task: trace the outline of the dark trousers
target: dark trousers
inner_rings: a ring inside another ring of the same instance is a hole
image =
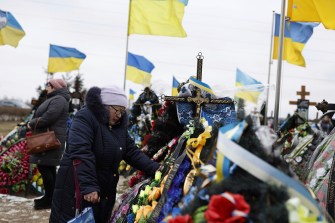
[[[43,182],[45,193],[44,197],[47,199],[52,200],[52,198],[55,186],[56,176],[56,168],[55,166],[51,166],[37,165],[37,167],[43,179]]]

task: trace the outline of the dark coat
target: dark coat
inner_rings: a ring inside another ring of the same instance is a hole
[[[67,124],[66,124],[69,113],[69,106],[70,94],[66,88],[61,88],[63,89],[58,89],[48,94],[48,99],[46,100],[39,106],[34,114],[33,119],[29,121],[29,124],[33,130],[37,133],[44,132],[48,129],[55,132],[56,137],[58,138],[62,145],[60,149],[50,150],[46,152],[30,155],[30,162],[35,164],[51,166],[55,166],[59,165],[61,157],[64,151],[64,147],[66,139],[66,132]]]
[[[123,160],[137,169],[144,171],[148,175],[153,176],[155,172],[158,168],[159,164],[151,160],[135,146],[134,142],[128,133],[127,126],[127,116],[125,115],[121,118],[121,122],[110,129],[108,125],[108,110],[102,104],[100,95],[101,89],[93,86],[88,92],[85,99],[86,105],[76,113],[69,132],[68,145],[61,161],[56,180],[56,184],[52,202],[52,208],[50,218],[50,222],[55,223],[66,222],[75,216],[75,190],[73,160],[80,161],[76,168],[80,191],[82,196],[91,192],[97,191],[100,196],[100,203],[94,204],[82,200],[82,208],[89,206],[93,208],[96,223],[104,223],[108,221],[115,202],[116,189],[119,178],[118,169],[120,161]]]

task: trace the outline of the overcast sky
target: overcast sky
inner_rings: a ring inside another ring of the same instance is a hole
[[[87,55],[80,69],[86,88],[111,84],[116,84],[123,87],[124,81],[125,59],[127,51],[144,56],[155,65],[152,75],[152,88],[159,94],[171,94],[172,77],[173,75],[181,82],[196,74],[196,57],[199,51],[203,53],[203,81],[216,89],[234,89],[236,70],[238,68],[263,83],[267,83],[268,77],[272,19],[272,11],[280,12],[281,0],[260,0],[256,1],[244,0],[190,0],[184,15],[183,26],[188,36],[183,38],[136,35],[127,36],[129,0],[101,0],[97,1],[85,0],[0,0],[0,9],[12,13],[26,32],[18,47],[0,46],[0,98],[7,97],[28,101],[37,96],[36,87],[45,84],[49,50],[49,44],[52,44],[76,48]],[[297,106],[289,105],[289,101],[298,99],[296,93],[302,85],[306,85],[306,89],[312,93],[306,98],[314,102],[320,102],[324,99],[331,103],[335,103],[335,99],[333,95],[335,79],[335,31],[324,29],[323,25],[319,25],[303,51],[307,66],[306,68],[300,67],[283,62],[280,105],[280,117],[284,117],[295,110]],[[131,88],[137,92],[135,98],[144,90],[142,86],[126,81],[126,93]],[[270,85],[276,85],[277,60],[271,66]],[[269,114],[274,108],[275,89],[271,88],[269,102]],[[309,109],[310,118],[315,117],[317,111],[315,107]],[[62,77],[63,73],[56,73],[55,78]]]

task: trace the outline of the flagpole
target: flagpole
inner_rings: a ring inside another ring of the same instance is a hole
[[[268,84],[267,88],[266,99],[265,113],[264,118],[264,125],[268,124],[267,123],[268,104],[269,98],[269,89],[270,83],[271,67],[273,63],[272,57],[273,47],[274,31],[274,27],[275,11],[273,11],[272,19],[271,34],[270,46],[269,59],[268,76],[267,84]]]
[[[126,75],[127,71],[128,55],[128,47],[129,35],[128,36],[129,29],[130,11],[131,7],[130,5],[131,0],[129,0],[128,14],[127,29],[126,35],[127,33],[126,40],[126,49],[125,64],[124,75],[124,79],[123,88],[125,92],[126,89]]]
[[[285,16],[286,0],[282,0],[281,12],[280,21],[280,31],[279,36],[278,63],[277,70],[276,89],[275,103],[274,116],[274,125],[273,127],[275,131],[277,130],[278,126],[279,106],[280,97],[281,77],[282,69],[283,47],[284,34],[285,20]]]

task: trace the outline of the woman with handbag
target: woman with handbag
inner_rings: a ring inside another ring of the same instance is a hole
[[[70,96],[66,82],[62,79],[52,79],[47,84],[46,91],[47,89],[47,98],[36,110],[32,119],[28,122],[27,127],[35,133],[39,133],[49,131],[54,131],[57,138],[61,144],[60,148],[30,155],[30,163],[37,164],[37,167],[42,176],[45,194],[42,198],[36,199],[34,201],[34,209],[46,209],[51,208],[51,202],[54,190],[54,187],[56,179],[56,166],[59,165],[62,154],[63,154],[66,137],[66,123],[69,112],[69,104]]]
[[[85,100],[85,105],[76,114],[74,118],[69,132],[66,150],[61,161],[60,167],[57,174],[55,190],[52,202],[52,206],[50,218],[50,222],[55,223],[66,222],[75,217],[76,201],[75,196],[75,190],[82,195],[78,198],[81,202],[80,209],[82,210],[88,207],[92,207],[96,223],[106,223],[109,219],[114,205],[116,194],[116,189],[119,178],[118,170],[120,161],[124,160],[135,168],[143,171],[149,176],[154,176],[155,172],[159,167],[159,164],[151,160],[135,145],[134,141],[129,135],[127,127],[128,117],[126,113],[127,98],[123,90],[115,85],[103,88],[93,87],[87,93]],[[76,188],[76,178],[78,183]]]

